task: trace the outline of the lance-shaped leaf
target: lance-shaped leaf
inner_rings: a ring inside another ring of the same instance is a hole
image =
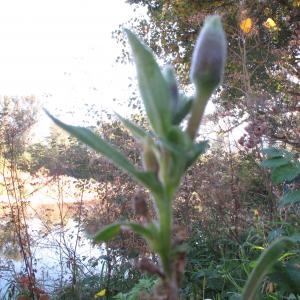
[[[147,240],[148,242],[153,243],[157,237],[154,231],[150,228],[148,228],[140,224],[131,222],[120,222],[118,223],[114,223],[107,226],[102,229],[94,236],[94,240],[95,242],[99,242],[103,241],[104,242],[112,239],[117,236],[120,232],[122,227],[123,226],[131,230],[135,233],[141,236]]]
[[[182,121],[187,115],[191,110],[193,102],[193,97],[188,97],[190,98],[185,97],[181,97],[181,101],[179,101],[178,109],[176,113],[174,115],[172,121],[173,124],[176,125],[180,124]],[[186,98],[188,99],[185,99]]]
[[[117,116],[123,124],[131,133],[138,141],[142,141],[148,137],[148,133],[144,131],[145,130],[141,128],[129,120],[124,118],[118,114],[116,113]]]
[[[129,228],[135,233],[143,237],[147,240],[152,242],[155,238],[155,236],[154,232],[150,231],[152,230],[140,224],[131,222],[130,222],[122,224],[124,225],[124,226]]]
[[[115,223],[107,226],[103,229],[102,229],[95,235],[94,240],[96,242],[104,242],[112,239],[117,236],[120,232],[121,226],[119,223]]]
[[[261,283],[265,276],[270,270],[270,269],[277,261],[281,256],[285,248],[294,246],[294,243],[292,239],[286,237],[282,237],[271,244],[268,249],[263,252],[258,261],[256,266],[250,275],[247,281],[242,297],[243,300],[256,300],[257,298],[256,293]]]
[[[70,134],[74,136],[82,142],[103,155],[112,161],[116,166],[121,168],[130,174],[134,179],[150,189],[155,193],[159,193],[161,189],[161,186],[153,172],[143,172],[138,170],[129,162],[125,156],[104,140],[89,129],[77,126],[67,125],[51,115],[50,113],[46,111],[47,115],[54,121],[54,123],[66,131]]]
[[[142,44],[136,36],[130,30],[125,30],[129,40],[134,56],[137,69],[138,80],[140,91],[151,126],[156,133],[161,136],[166,136],[167,133],[171,125],[171,97],[170,90],[166,81],[152,53],[149,48]]]
[[[173,68],[173,67],[168,65],[163,69],[162,73],[164,77],[169,88],[171,99],[172,119],[178,110],[179,98],[179,93],[178,86],[174,69]]]
[[[189,158],[186,164],[186,169],[190,167],[197,159],[198,157],[206,152],[209,147],[208,141],[203,141],[193,145],[193,147],[189,153],[188,154]]]

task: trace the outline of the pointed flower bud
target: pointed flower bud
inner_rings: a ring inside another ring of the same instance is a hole
[[[222,27],[221,21],[219,16],[211,16],[206,19],[197,41],[193,54],[190,75],[191,81],[195,84],[196,92],[195,100],[191,111],[192,113],[186,130],[190,137],[194,139],[203,116],[206,105],[211,95],[221,82],[223,75],[227,52],[227,44],[225,34]]]
[[[195,85],[197,90],[210,94],[216,89],[222,80],[226,58],[227,52],[227,44],[225,34],[219,16],[209,16],[206,20],[198,38],[193,54],[190,75],[191,80]]]

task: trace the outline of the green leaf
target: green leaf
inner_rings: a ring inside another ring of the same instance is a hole
[[[271,148],[264,148],[262,151],[263,154],[267,155],[267,156],[269,159],[274,158],[280,158],[278,157],[284,158],[288,160],[292,160],[294,158],[295,154],[295,153],[288,151],[284,149],[280,149],[273,147],[269,147]]]
[[[129,40],[132,49],[136,64],[139,86],[144,105],[151,125],[156,133],[161,136],[166,136],[171,125],[171,94],[167,83],[150,49],[141,43],[137,37],[130,30],[125,30]]]
[[[282,166],[278,167],[273,170],[271,174],[271,178],[274,183],[280,183],[286,180],[289,181],[293,180],[299,173],[300,175],[300,167],[294,164],[290,163],[289,163]]]
[[[169,150],[173,151],[175,154],[176,152],[181,155],[186,152],[186,150],[191,148],[193,145],[193,143],[190,137],[187,133],[183,131],[177,126],[173,126],[170,130],[167,137],[167,141],[162,141],[162,143],[166,145],[166,148],[170,148]]]
[[[262,151],[263,154],[267,155],[268,158],[282,157],[284,154],[282,150],[272,147],[268,148],[264,148]]]
[[[190,111],[192,107],[193,102],[193,98],[189,98],[188,100],[181,100],[179,103],[179,107],[177,111],[173,117],[172,122],[175,125],[177,125],[181,123],[182,121],[187,115]]]
[[[172,66],[171,66],[168,65],[163,68],[162,74],[164,77],[168,86],[170,93],[171,98],[172,118],[174,116],[178,109],[179,99],[179,95],[178,86],[174,69]]]
[[[279,205],[281,207],[283,207],[287,205],[295,204],[299,202],[300,202],[300,191],[299,189],[297,190],[290,191],[283,196],[280,200]]]
[[[161,190],[161,186],[153,172],[143,172],[138,170],[128,161],[126,157],[107,142],[97,135],[90,130],[86,128],[76,126],[68,125],[53,117],[50,113],[46,111],[47,115],[54,121],[54,123],[66,131],[70,134],[74,136],[82,142],[89,146],[97,152],[102,154],[113,162],[116,166],[121,168],[130,174],[134,179],[142,184],[147,187],[154,192],[159,193]]]
[[[251,273],[248,279],[243,292],[242,297],[243,300],[257,300],[256,293],[265,276],[269,271],[271,267],[275,264],[280,257],[285,248],[290,248],[294,246],[294,242],[290,238],[282,237],[271,244],[261,255],[254,270]]]
[[[147,132],[146,132],[141,128],[139,127],[135,124],[129,120],[128,120],[124,118],[118,114],[116,112],[117,117],[120,119],[123,124],[131,133],[137,140],[142,141],[148,136]]]
[[[137,223],[127,222],[129,223],[124,223],[123,225],[129,228],[134,232],[142,236],[148,240],[151,241],[155,240],[154,239],[154,235],[152,231],[144,226]]]
[[[284,165],[289,164],[290,162],[289,160],[282,158],[277,158],[276,156],[276,158],[264,160],[261,162],[261,166],[268,168],[274,168]]]
[[[280,289],[285,291],[287,293],[292,293],[296,295],[300,295],[300,284],[299,286],[300,278],[300,269],[298,265],[296,264],[277,264],[274,266],[274,270],[270,276],[272,282],[276,283]]]
[[[188,152],[189,157],[189,161],[188,159],[186,166],[186,169],[192,165],[197,159],[198,157],[206,152],[209,147],[208,141],[202,141],[202,142],[195,144],[194,145],[192,151],[191,150],[189,154]]]
[[[95,235],[94,240],[96,242],[104,242],[112,239],[117,236],[120,232],[121,226],[119,223],[115,223],[107,226],[103,229],[102,229]]]

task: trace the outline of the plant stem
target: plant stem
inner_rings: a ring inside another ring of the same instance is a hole
[[[163,209],[160,210],[160,224],[161,246],[161,258],[164,271],[164,272],[167,278],[172,277],[172,272],[170,256],[172,238],[171,240],[172,232],[172,201],[166,197],[165,196],[163,200],[162,198],[162,205]]]
[[[172,227],[173,223],[172,212],[172,201],[174,194],[175,189],[172,185],[164,187],[164,192],[155,201],[160,205],[158,210],[159,214],[160,232],[160,237],[161,239],[159,249],[159,253],[164,274],[165,274],[165,278],[163,281],[164,286],[166,290],[167,298],[169,300],[178,300],[178,285],[176,279],[176,271],[174,267],[176,263],[172,260],[174,256],[172,252]]]
[[[191,112],[191,116],[188,122],[188,125],[186,131],[188,133],[192,140],[194,139],[196,135],[203,116],[205,110],[206,104],[211,94],[206,92],[204,87],[201,91],[196,90],[196,94],[195,98]]]

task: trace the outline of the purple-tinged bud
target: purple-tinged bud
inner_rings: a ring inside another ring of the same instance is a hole
[[[196,89],[207,94],[211,94],[218,86],[222,80],[223,76],[227,53],[227,42],[220,18],[219,16],[210,16],[205,19],[204,25],[199,35],[193,54],[190,75],[190,79],[196,85]]]
[[[192,107],[191,114],[186,131],[192,139],[194,139],[202,119],[207,102],[211,95],[218,86],[223,78],[224,68],[226,60],[227,50],[227,44],[221,21],[219,16],[211,16],[206,19],[203,27],[199,35],[193,54],[190,75],[190,80],[194,83],[196,90],[195,100]]]

